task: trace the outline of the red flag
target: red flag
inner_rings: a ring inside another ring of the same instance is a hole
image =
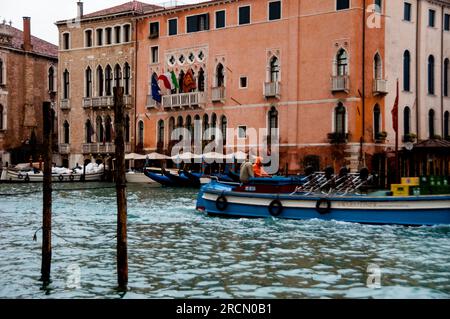
[[[194,78],[192,69],[189,69],[187,73],[185,75],[183,79],[183,92],[186,93],[187,93],[197,88]]]
[[[397,93],[396,98],[393,109],[392,110],[393,128],[396,133],[398,133],[398,115],[399,97],[399,82],[397,78]]]

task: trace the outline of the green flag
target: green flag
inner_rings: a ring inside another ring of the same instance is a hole
[[[173,87],[178,90],[180,88],[179,85],[176,75],[174,71],[171,71],[171,80],[173,84]]]

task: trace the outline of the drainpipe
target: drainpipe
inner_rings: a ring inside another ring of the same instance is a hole
[[[139,18],[135,18],[134,21],[135,34],[134,45],[135,49],[134,60],[134,78],[133,82],[134,86],[134,98],[133,96],[134,104],[134,128],[135,132],[133,142],[133,147],[132,151],[134,152],[136,151],[137,143],[137,90],[137,81],[138,69],[137,65],[138,51],[138,36],[137,19]]]
[[[363,1],[362,27],[363,25],[362,36],[362,133],[360,139],[360,164],[363,164],[364,158],[364,153],[363,148],[365,140],[365,112],[366,100],[365,102],[366,96],[366,81],[365,76],[366,72],[365,71],[366,65],[365,61],[366,53],[366,0]]]
[[[420,44],[419,46],[420,40],[420,27],[421,23],[420,14],[421,0],[417,0],[416,17],[416,70],[415,75],[416,73],[416,130],[417,142],[419,141],[420,137],[419,132],[420,134],[420,123],[419,118],[420,114],[419,110],[420,106],[420,87],[419,82],[420,78],[419,73],[420,75]]]
[[[441,65],[441,95],[441,135],[444,139],[445,138],[444,133],[444,94],[443,90],[444,86],[444,49],[443,45],[444,39],[444,5],[441,5],[441,17],[442,21],[441,28]]]

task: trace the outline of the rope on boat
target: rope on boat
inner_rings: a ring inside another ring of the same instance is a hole
[[[69,240],[53,231],[51,231],[52,234],[57,237],[60,238],[65,241],[71,244],[77,244],[76,242],[72,241]],[[37,234],[41,229],[42,231],[42,227],[39,227],[35,232],[33,236],[33,241],[37,241]],[[110,239],[107,240],[107,241],[100,243],[103,244],[109,244],[111,240],[113,240],[117,238],[117,235],[115,235]]]
[[[53,189],[53,192],[65,192],[82,191],[98,189],[111,189],[116,188],[115,186],[111,186],[109,187],[96,187],[82,188],[78,188],[68,189],[70,188],[64,189]],[[0,196],[11,196],[29,195],[33,194],[42,193],[42,190],[38,190],[34,191],[17,193],[0,193]]]

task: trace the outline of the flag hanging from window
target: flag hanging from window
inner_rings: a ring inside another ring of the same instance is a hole
[[[183,92],[187,93],[197,88],[194,78],[193,72],[192,69],[189,69],[187,73],[185,75],[183,81]]]
[[[392,112],[393,128],[396,133],[398,133],[398,115],[399,97],[399,82],[397,78],[397,93],[396,98]]]
[[[161,103],[161,99],[160,88],[158,84],[157,78],[156,74],[153,74],[152,79],[152,97],[156,102]]]
[[[162,81],[167,89],[171,90],[173,89],[171,79],[170,81],[171,75],[167,73],[165,74],[163,74],[158,77],[158,80]]]
[[[177,89],[178,90],[180,88],[176,75],[174,71],[171,71],[171,80],[173,89]]]

